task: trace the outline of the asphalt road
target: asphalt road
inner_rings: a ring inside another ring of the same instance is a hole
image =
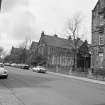
[[[5,79],[1,79],[0,82],[0,105],[101,105],[105,105],[105,85],[94,84],[89,82],[86,82],[78,80],[62,77],[49,74],[44,74],[36,73],[28,70],[22,70],[14,68],[6,67],[7,68],[9,72],[9,76],[7,80]],[[2,103],[2,99],[4,102],[4,104]]]

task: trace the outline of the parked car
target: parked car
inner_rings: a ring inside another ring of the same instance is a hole
[[[18,65],[16,63],[12,63],[11,65],[12,67],[16,67]]]
[[[26,65],[26,63],[23,67],[23,69],[27,69],[28,70],[29,69],[29,65]]]
[[[5,69],[3,64],[0,64],[0,78],[4,78],[7,79],[8,75],[8,73],[6,69]]]
[[[11,64],[9,63],[4,63],[5,66],[11,66]]]
[[[32,68],[33,72],[44,73],[48,72],[47,71],[47,69],[45,67],[41,66],[37,66]]]
[[[29,69],[29,65],[25,64],[18,64],[18,68],[25,69]]]

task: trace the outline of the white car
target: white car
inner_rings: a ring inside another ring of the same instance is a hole
[[[32,68],[33,72],[44,73],[48,72],[46,71],[48,70],[44,67],[40,66],[35,66],[37,67]]]
[[[7,79],[8,78],[8,74],[7,69],[6,71],[3,64],[0,64],[0,78],[3,78]]]
[[[16,63],[12,63],[11,65],[12,67],[16,67],[18,65]]]

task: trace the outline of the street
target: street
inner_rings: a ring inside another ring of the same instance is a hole
[[[8,68],[9,75],[8,79],[1,79],[0,82],[0,105],[105,105],[105,85],[101,85],[83,81],[68,78],[52,75],[47,73],[47,74],[36,73],[29,70],[21,70],[16,68],[6,67],[7,70]]]

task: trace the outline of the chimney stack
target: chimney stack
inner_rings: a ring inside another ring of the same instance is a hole
[[[56,34],[53,36],[57,38],[59,36]]]
[[[45,35],[44,31],[42,31],[41,36],[44,36]]]

